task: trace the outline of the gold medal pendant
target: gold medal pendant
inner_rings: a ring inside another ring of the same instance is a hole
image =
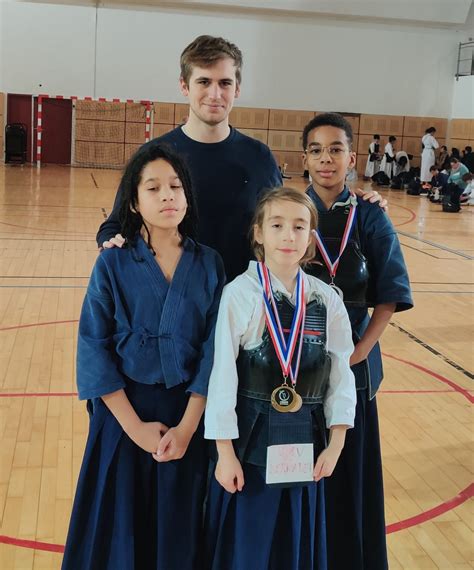
[[[295,399],[295,403],[294,407],[289,411],[294,412],[298,412],[301,408],[303,404],[303,401],[301,395],[300,396],[297,392],[296,395]]]
[[[298,395],[293,388],[285,384],[284,384],[274,389],[271,395],[271,403],[273,408],[278,411],[283,413],[296,411],[294,409],[297,403]]]

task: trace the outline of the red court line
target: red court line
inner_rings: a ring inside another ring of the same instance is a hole
[[[452,390],[380,390],[376,392],[378,393],[376,394],[431,394],[436,393],[453,393],[456,391]]]
[[[29,397],[66,397],[77,396],[78,392],[37,392],[15,393],[0,393],[0,398]],[[379,390],[376,394],[431,394],[456,393],[456,390]]]
[[[474,496],[474,482],[453,498],[417,515],[386,526],[386,534],[397,532],[428,521],[455,508]],[[424,391],[420,390],[412,391],[393,391],[389,390],[384,393],[444,393],[453,391],[461,394],[472,403],[474,402],[474,396],[467,390],[459,386],[445,377],[417,364],[407,360],[396,357],[387,353],[383,353],[383,355],[413,367],[437,379],[451,387],[453,390],[442,390]],[[0,535],[0,543],[27,548],[60,553],[64,552],[64,546],[36,541],[26,540]],[[74,393],[30,393],[28,394],[0,394],[0,397],[67,396],[77,395]],[[27,325],[21,325],[0,330],[8,330],[19,328],[77,322],[77,320],[72,320],[68,321],[62,321],[39,323]]]
[[[441,515],[455,508],[474,496],[474,482],[453,498],[444,502],[437,506],[407,519],[391,524],[386,527],[386,533],[388,534],[396,532],[421,524]]]
[[[474,397],[467,389],[463,388],[452,381],[441,375],[425,367],[407,360],[385,353],[382,354],[387,357],[388,357],[413,367],[435,378],[454,389],[457,392],[465,397],[470,403],[474,403]]]
[[[45,326],[59,324],[63,324],[74,323],[78,322],[78,318],[73,320],[53,321],[50,322],[36,323],[21,325],[17,325],[8,327],[0,328],[0,332],[3,331],[19,329],[24,328],[36,327],[41,326]]]
[[[0,398],[28,397],[49,397],[76,396],[79,394],[76,392],[46,392],[36,393],[33,392],[29,393],[0,393]]]
[[[417,215],[413,210],[407,207],[396,204],[391,204],[390,207],[396,207],[400,208],[409,212],[411,216],[410,219],[403,222],[397,224],[393,224],[395,228],[396,227],[399,227],[406,224],[410,223],[416,219]]]
[[[21,539],[16,538],[3,535],[0,535],[0,542],[8,545],[17,546],[36,550],[40,550],[49,552],[64,553],[64,545],[47,543],[38,541]]]

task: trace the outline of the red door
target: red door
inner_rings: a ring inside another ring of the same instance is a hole
[[[7,94],[7,123],[22,123],[26,125],[27,129],[27,161],[33,161],[32,154],[32,95],[14,94]]]
[[[66,164],[70,164],[71,154],[72,118],[72,101],[69,99],[52,99],[46,98],[42,100],[42,154],[41,163]],[[35,100],[35,108],[37,104]]]

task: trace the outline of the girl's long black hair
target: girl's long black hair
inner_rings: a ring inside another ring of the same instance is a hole
[[[120,185],[119,219],[122,235],[132,247],[142,227],[144,227],[147,235],[147,243],[152,250],[149,231],[141,215],[137,210],[138,202],[138,188],[143,170],[148,163],[158,159],[162,159],[169,163],[175,171],[182,184],[187,203],[186,215],[178,226],[178,230],[183,240],[186,236],[196,241],[197,223],[197,207],[191,184],[190,174],[183,160],[172,147],[165,143],[154,139],[141,147],[130,159],[125,169]]]

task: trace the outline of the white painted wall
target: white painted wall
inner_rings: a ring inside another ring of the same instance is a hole
[[[380,114],[419,115],[448,117],[451,113],[458,37],[455,31],[409,26],[339,21],[334,19],[285,17],[221,13],[158,8],[100,8],[84,5],[37,4],[3,0],[0,30],[2,72],[0,90],[19,93],[38,93],[147,99],[183,102],[177,86],[179,56],[183,48],[198,34],[221,35],[238,44],[244,53],[243,91],[238,106],[347,111]]]
[[[465,77],[460,77],[459,81],[455,81],[454,88],[452,111],[452,118],[474,119],[474,76],[467,76]]]

